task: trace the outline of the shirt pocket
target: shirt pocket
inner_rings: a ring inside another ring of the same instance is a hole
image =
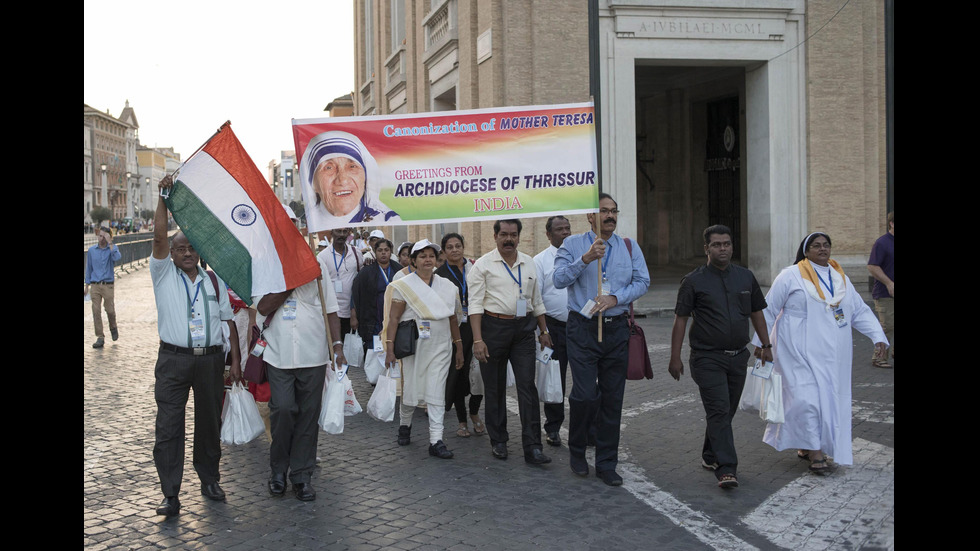
[[[751,291],[741,291],[736,293],[736,311],[739,315],[741,319],[748,319],[751,313]]]

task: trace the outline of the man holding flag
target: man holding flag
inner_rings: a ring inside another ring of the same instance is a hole
[[[590,426],[594,420],[597,426],[595,460],[596,476],[612,487],[622,485],[623,479],[616,471],[623,397],[628,367],[628,344],[630,333],[628,322],[630,303],[643,295],[649,287],[650,278],[640,246],[630,245],[615,233],[619,211],[616,203],[609,194],[599,193],[599,213],[586,215],[594,229],[586,233],[567,237],[558,251],[554,263],[554,287],[567,290],[569,314],[566,329],[568,363],[572,374],[573,385],[569,399],[569,436],[570,468],[576,475],[587,476],[590,471],[585,455]]]
[[[158,202],[154,220],[154,236],[150,267],[158,318],[160,344],[156,366],[154,392],[157,410],[153,456],[165,498],[155,512],[168,517],[179,513],[180,503],[178,498],[183,472],[185,437],[185,410],[190,388],[194,390],[195,409],[193,465],[201,481],[201,494],[215,501],[225,501],[225,495],[219,484],[221,402],[223,393],[224,360],[222,323],[228,323],[231,343],[239,340],[225,284],[219,277],[213,280],[199,267],[200,256],[183,233],[179,231],[168,245],[167,230],[167,207],[162,197]],[[233,383],[241,379],[241,361],[239,347],[231,346],[230,377]],[[168,174],[159,184],[162,191],[174,185]]]

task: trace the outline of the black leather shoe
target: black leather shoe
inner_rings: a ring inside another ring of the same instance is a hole
[[[429,453],[430,455],[444,459],[448,459],[453,457],[453,452],[449,450],[442,440],[438,440],[435,444],[430,444],[429,449]]]
[[[202,483],[201,490],[202,495],[212,500],[219,501],[225,501],[226,497],[224,492],[216,481],[211,483]]]
[[[508,454],[505,442],[497,442],[499,443],[493,444],[492,451],[493,456],[499,459],[507,459]]]
[[[551,458],[543,454],[542,450],[536,448],[531,450],[529,454],[525,454],[525,462],[531,464],[545,464],[551,462]]]
[[[546,441],[549,445],[554,446],[560,446],[562,442],[561,437],[558,431],[547,433]]]
[[[110,330],[111,336],[113,341],[117,341],[119,336],[117,328],[110,328]]]
[[[179,500],[176,496],[171,497],[165,497],[161,504],[156,510],[157,514],[169,517],[178,514],[181,506]]]
[[[573,455],[570,455],[569,465],[573,473],[579,476],[587,476],[589,473],[589,466],[587,460],[583,457],[577,457]]]
[[[613,470],[600,471],[596,470],[596,476],[602,480],[606,484],[612,486],[620,486],[624,483],[622,477]]]
[[[410,426],[400,425],[398,429],[398,444],[403,446],[410,444],[410,436],[411,428]]]
[[[278,473],[272,475],[268,482],[270,494],[276,497],[284,495],[286,488],[286,477],[285,473]]]
[[[296,497],[302,501],[313,501],[316,497],[316,493],[311,484],[312,483],[294,483],[293,486]]]
[[[92,345],[93,348],[102,348],[104,345],[104,338],[102,337],[98,337],[97,339]]]

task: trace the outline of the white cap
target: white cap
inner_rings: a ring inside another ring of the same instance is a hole
[[[325,247],[326,247],[329,245],[327,241],[325,240],[321,240],[318,242],[318,246]]]
[[[437,255],[441,251],[441,247],[438,245],[429,241],[428,239],[422,239],[414,244],[411,251],[411,255],[415,255],[416,252],[421,250],[425,248],[432,248]]]
[[[385,237],[384,233],[380,230],[375,230],[371,231],[369,235],[369,239],[372,238],[378,238],[385,239]]]
[[[283,203],[282,205],[286,212],[288,216],[291,220],[296,220],[298,219],[293,210],[287,205]]]

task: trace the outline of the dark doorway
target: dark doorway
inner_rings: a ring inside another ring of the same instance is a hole
[[[705,157],[705,167],[708,183],[708,225],[722,224],[732,229],[733,247],[733,260],[741,264],[740,184],[739,103],[737,95],[729,98],[707,102],[707,133]]]

